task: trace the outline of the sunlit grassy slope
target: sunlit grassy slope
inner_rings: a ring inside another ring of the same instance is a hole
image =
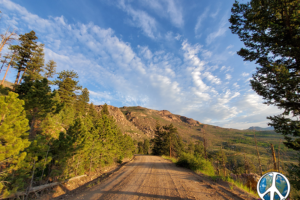
[[[201,124],[194,126],[180,120],[174,120],[163,115],[158,111],[145,108],[137,106],[139,107],[122,107],[120,109],[129,120],[133,121],[136,126],[141,129],[148,127],[152,132],[152,138],[157,120],[162,125],[166,125],[172,123],[177,127],[178,131],[184,142],[188,143],[189,141],[203,140],[204,136],[208,141],[208,151],[212,152],[220,150],[221,145],[223,147],[224,151],[228,156],[229,161],[234,155],[238,159],[244,159],[243,154],[245,153],[248,160],[253,163],[254,166],[258,166],[257,154],[255,145],[254,134],[256,135],[258,145],[258,149],[261,156],[263,171],[269,170],[272,167],[271,158],[270,142],[274,145],[277,157],[278,153],[278,149],[281,139],[282,141],[279,149],[280,155],[280,162],[282,167],[282,163],[292,162],[296,162],[296,151],[291,150],[284,146],[282,143],[284,139],[282,135],[273,131],[263,131],[243,130],[223,128],[207,124]],[[182,116],[171,114],[181,120]]]

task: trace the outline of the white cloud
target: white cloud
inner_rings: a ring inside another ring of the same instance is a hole
[[[183,26],[184,24],[183,16],[182,12],[182,8],[180,7],[180,3],[176,0],[166,0],[162,1],[158,0],[141,0],[140,2],[148,8],[150,7],[151,8],[161,17],[168,18],[174,26],[178,27],[179,28]]]
[[[202,75],[205,77],[210,81],[215,84],[221,84],[221,80],[215,76],[213,76],[210,72],[206,72]]]
[[[91,102],[98,104],[107,103],[130,106],[139,105],[154,109],[167,109],[174,113],[184,115],[195,119],[201,122],[218,123],[223,126],[240,127],[236,122],[241,122],[245,127],[254,122],[260,123],[257,118],[264,120],[266,115],[274,112],[274,108],[261,107],[261,100],[251,94],[242,94],[238,87],[237,83],[233,84],[235,88],[228,90],[229,85],[219,78],[218,74],[227,74],[234,68],[224,66],[215,72],[218,67],[216,63],[211,64],[209,59],[215,59],[215,53],[204,49],[200,44],[191,44],[184,40],[177,33],[178,39],[183,41],[179,56],[173,54],[164,49],[152,49],[148,46],[143,45],[131,47],[131,44],[119,38],[111,28],[103,28],[92,23],[84,24],[80,23],[70,24],[63,16],[44,19],[29,12],[24,8],[8,0],[0,0],[1,11],[6,11],[8,20],[14,19],[21,33],[26,32],[34,28],[41,42],[45,43],[45,54],[46,60],[53,59],[57,62],[58,67],[57,71],[68,70],[74,70],[78,73],[81,86],[89,88]],[[135,21],[131,9],[127,12],[132,17],[132,21],[136,25],[143,22],[137,15]],[[148,24],[150,28],[148,34],[152,33],[153,37],[158,37],[159,32]],[[143,31],[146,27],[139,26]],[[135,14],[137,11],[130,7]],[[7,25],[8,21],[1,21]]]
[[[242,76],[245,77],[249,76],[249,73],[244,72],[243,74],[242,72]]]
[[[175,37],[176,40],[179,40],[182,36],[183,35],[177,34]]]
[[[122,1],[120,1],[119,6],[121,8],[129,15],[132,17],[132,20],[130,24],[131,24],[142,29],[145,35],[153,39],[157,37],[158,33],[157,32],[157,23],[155,19],[147,14],[145,11],[140,10],[136,10],[131,7],[131,6],[126,4],[124,0]]]
[[[204,19],[206,18],[208,14],[209,8],[207,7],[203,13],[198,17],[197,22],[195,28],[195,33],[196,37],[199,37],[200,36],[199,31],[200,28]]]
[[[214,14],[213,12],[210,16],[213,18],[215,18],[218,14],[220,10],[220,8],[218,8]]]
[[[225,79],[229,80],[233,77],[229,74],[226,74],[226,78]]]
[[[237,88],[241,87],[236,83],[235,83],[232,85],[236,88]]]
[[[221,36],[224,35],[228,28],[226,25],[227,25],[228,17],[229,16],[225,15],[224,16],[221,20],[219,24],[218,30],[215,30],[217,31],[211,33],[207,36],[206,41],[207,44],[211,44],[216,38]]]
[[[226,47],[226,50],[230,49],[234,47],[233,45],[230,45]]]
[[[148,59],[148,60],[152,58],[153,56],[152,52],[149,50],[148,46],[144,46],[144,47],[138,45],[139,50],[140,48],[140,53],[144,58]]]
[[[231,55],[235,55],[236,53],[237,52],[229,51],[227,52]]]

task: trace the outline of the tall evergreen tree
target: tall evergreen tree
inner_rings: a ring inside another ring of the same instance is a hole
[[[44,75],[48,80],[50,83],[50,80],[49,79],[54,77],[54,76],[56,73],[56,69],[57,65],[55,61],[53,60],[48,60],[50,61],[46,64],[45,68],[45,72],[46,71]]]
[[[27,138],[28,136],[27,130],[29,130],[28,121],[23,107],[24,101],[17,98],[19,96],[15,93],[9,92],[8,96],[0,96],[0,119],[1,117],[0,126],[0,166],[1,170],[0,179],[0,192],[1,196],[5,196],[12,192],[17,190],[18,188],[15,181],[17,177],[14,177],[14,172],[20,168],[21,162],[25,159],[26,155],[24,149],[30,145],[30,143]],[[8,180],[11,184],[6,184]]]
[[[55,84],[59,87],[58,92],[60,96],[62,102],[63,102],[69,105],[74,103],[76,99],[76,92],[77,90],[81,90],[81,86],[78,85],[78,81],[75,79],[78,79],[78,75],[76,72],[72,71],[63,71],[59,73],[58,74],[57,80],[54,81]]]
[[[103,107],[101,111],[102,116],[103,114],[108,115],[109,115],[108,106],[106,103],[103,105]]]
[[[284,111],[280,115],[266,117],[272,121],[268,124],[273,126],[276,132],[281,133],[285,136],[286,142],[283,142],[286,146],[295,150],[300,151],[300,123],[299,119],[300,113],[300,100],[299,96],[300,86],[300,38],[299,34],[300,26],[300,7],[299,0],[252,0],[247,3],[240,3],[235,1],[232,8],[232,14],[230,20],[232,33],[237,34],[244,43],[245,47],[236,53],[244,58],[245,61],[256,61],[259,66],[251,81],[252,88],[265,100],[265,104],[276,106]],[[300,173],[294,181],[298,183],[293,186],[300,190]]]
[[[16,62],[13,66],[18,70],[15,82],[15,85],[17,85],[19,81],[21,73],[23,70],[25,72],[27,69],[27,65],[30,60],[33,53],[36,49],[37,47],[36,40],[38,39],[34,31],[30,31],[29,33],[25,33],[24,35],[20,35],[19,37],[20,45],[14,45],[10,46],[10,50],[17,51]]]
[[[144,140],[143,149],[143,153],[147,155],[149,154],[149,151],[150,143],[148,139],[146,139]]]
[[[138,154],[144,154],[143,142],[139,141],[141,142],[138,142]]]
[[[184,146],[181,139],[179,135],[178,136],[177,128],[173,126],[173,124],[168,125],[161,128],[159,124],[157,124],[155,133],[155,137],[153,140],[154,146],[152,150],[153,154],[156,155],[161,155],[180,156],[181,152],[185,151],[184,150]]]
[[[59,111],[60,107],[55,107],[56,104],[57,106],[57,102],[53,100],[55,93],[51,91],[50,87],[48,86],[48,82],[45,78],[41,81],[37,80],[33,81],[31,80],[30,76],[26,76],[24,81],[21,85],[16,88],[16,92],[20,95],[20,99],[21,99],[25,101],[25,109],[27,112],[28,116],[30,120],[30,137],[34,137],[36,133],[37,123],[38,121],[43,119],[46,117],[47,113],[54,113]]]
[[[27,68],[26,72],[24,72],[21,81],[20,79],[20,84],[25,75],[26,76],[30,76],[31,80],[39,80],[43,79],[43,78],[41,74],[44,70],[44,44],[39,44],[36,48],[34,52],[33,52],[30,60],[27,64]]]
[[[79,95],[78,94],[78,98],[76,102],[76,108],[78,113],[81,112],[79,113],[85,114],[87,113],[89,98],[89,92],[87,88],[85,88],[81,91],[83,92]]]

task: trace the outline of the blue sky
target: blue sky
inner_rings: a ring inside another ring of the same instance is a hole
[[[168,110],[173,113],[193,118],[201,122],[229,128],[245,129],[251,126],[259,126],[266,127],[268,122],[266,116],[277,114],[281,112],[275,107],[262,104],[262,99],[251,89],[249,81],[257,66],[253,63],[245,62],[236,53],[243,45],[238,36],[231,33],[228,20],[231,14],[231,8],[234,0],[223,1],[219,0],[206,1],[194,0],[117,0],[113,1],[105,0],[62,0],[41,1],[33,0],[0,0],[0,8],[2,15],[0,28],[2,33],[9,27],[16,30],[19,35],[34,30],[40,42],[45,44],[45,61],[52,59],[58,63],[57,71],[68,70],[75,70],[79,75],[80,85],[89,89],[90,93],[90,101],[97,105],[107,103],[116,107],[129,106],[141,106],[158,110]],[[11,81],[15,78],[15,70],[10,70],[7,79]],[[0,73],[1,80],[5,73]]]

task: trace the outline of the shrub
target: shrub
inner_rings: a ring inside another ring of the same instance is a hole
[[[182,154],[179,158],[176,164],[179,166],[188,168],[196,172],[201,172],[207,175],[211,175],[210,176],[214,175],[214,169],[212,165],[209,161],[206,161],[203,157],[197,156],[187,153],[182,153]]]

